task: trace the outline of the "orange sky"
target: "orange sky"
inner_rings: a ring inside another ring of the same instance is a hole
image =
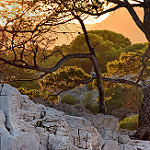
[[[114,12],[110,13],[109,17],[105,19],[105,20],[100,23],[95,24],[93,25],[89,25],[87,26],[88,30],[101,30],[105,29],[114,31],[115,32],[120,33],[127,37],[131,40],[132,43],[140,43],[147,42],[147,41],[144,34],[142,32],[136,25],[132,19],[130,15],[126,9],[124,8],[120,8]],[[142,21],[143,19],[143,12],[142,8],[136,8],[136,11]]]
[[[124,36],[129,38],[133,44],[136,43],[142,43],[147,42],[147,41],[144,34],[142,32],[136,25],[132,19],[130,15],[126,9],[124,8],[120,8],[114,12],[110,13],[109,17],[105,19],[105,20],[100,23],[92,24],[91,25],[87,24],[86,26],[88,30],[101,30],[105,29],[113,31],[119,33],[123,34]],[[72,40],[73,39],[78,35],[76,34],[71,34],[73,35],[64,36],[66,35],[61,35],[58,37],[58,41],[54,44],[59,45],[66,43],[64,44],[69,44]],[[142,21],[143,14],[143,10],[140,8],[136,8],[136,11],[139,16],[141,19]],[[79,25],[71,25],[71,29],[75,31],[75,30],[80,31],[79,26],[81,25],[77,24]],[[53,44],[52,46],[54,46]]]
[[[110,30],[115,32],[120,33],[127,37],[131,40],[132,43],[142,43],[147,41],[144,35],[136,25],[132,19],[130,15],[125,8],[121,8],[117,10],[116,11],[109,14],[109,17],[108,17],[103,21],[100,23],[93,24],[89,25],[86,25],[86,26],[88,30],[101,30],[105,29]],[[60,35],[57,42],[54,44],[59,45],[66,43],[64,44],[69,44],[72,40],[73,39],[77,36],[77,34],[74,34],[70,35],[67,36],[65,35]],[[71,32],[72,30],[76,31],[80,31],[82,29],[79,29],[79,24],[77,25],[71,25]],[[140,8],[136,8],[136,10],[142,20],[143,14],[143,10]],[[88,23],[90,21],[89,19]],[[104,18],[103,16],[102,18]]]

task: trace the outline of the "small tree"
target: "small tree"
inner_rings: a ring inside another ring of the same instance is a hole
[[[121,52],[124,52],[124,49],[131,44],[130,40],[122,35],[111,31],[105,30],[97,30],[93,31],[88,31],[88,35],[91,42],[91,45],[95,46],[98,42],[98,44],[95,48],[95,52],[97,57],[98,62],[101,68],[101,72],[103,73],[107,71],[106,66],[106,65],[108,62],[119,58]],[[61,49],[62,52],[67,54],[74,53],[86,53],[89,51],[84,37],[84,34],[79,34],[69,45],[65,45],[54,47],[54,51],[56,49]],[[67,62],[66,65],[75,65],[83,69],[85,72],[90,73],[91,73],[92,67],[90,60],[84,59],[75,59]],[[57,57],[60,55],[58,54],[56,57]]]
[[[39,0],[40,1],[25,1],[21,2],[15,1],[11,1],[2,5],[3,9],[2,17],[6,22],[4,26],[0,29],[2,37],[4,32],[7,35],[8,39],[6,42],[2,42],[3,44],[0,50],[1,54],[0,59],[1,66],[7,64],[26,69],[34,70],[45,73],[40,76],[33,79],[26,79],[22,80],[14,78],[13,81],[31,81],[39,79],[43,77],[49,73],[55,72],[59,68],[63,65],[62,64],[68,60],[75,58],[84,58],[88,59],[92,62],[97,78],[96,77],[99,94],[99,112],[103,113],[105,114],[104,91],[102,83],[102,78],[101,73],[95,52],[94,50],[97,44],[93,46],[91,46],[85,25],[83,19],[84,15],[77,9],[84,7],[84,9],[95,10],[92,6],[91,1],[76,1],[76,3],[73,1],[67,1],[47,0],[43,1]],[[56,50],[50,54],[47,53],[50,44],[54,42],[57,38],[56,34],[60,34],[75,33],[70,31],[62,31],[62,26],[73,19],[78,20],[84,33],[85,39],[89,52],[85,53],[77,53],[64,55],[60,50]],[[40,62],[44,60],[48,60],[56,53],[60,53],[61,58],[56,64],[51,67],[42,67]],[[6,6],[15,7],[9,11],[5,10]],[[102,6],[98,9],[103,9]]]
[[[148,75],[149,74],[148,67],[149,66],[148,61],[150,58],[150,13],[150,0],[146,0],[142,1],[132,0],[133,3],[132,3],[127,0],[121,1],[123,0],[107,0],[107,2],[110,2],[114,4],[115,5],[114,7],[103,10],[99,10],[100,7],[99,6],[100,1],[94,0],[92,2],[93,6],[95,9],[95,11],[90,11],[83,9],[80,8],[80,12],[95,16],[99,16],[107,13],[113,11],[117,10],[119,8],[123,7],[127,9],[136,25],[138,26],[140,30],[144,33],[149,43],[148,42],[148,46],[144,53],[143,53],[141,61],[142,61],[142,65],[138,78],[135,82],[129,80],[121,79],[115,79],[114,82],[119,82],[128,84],[132,84],[138,86],[142,88],[144,93],[144,96],[139,113],[139,125],[137,131],[137,136],[139,139],[150,140],[150,125],[149,127],[150,121],[150,84],[148,83],[146,83],[146,79],[144,77],[145,71]],[[143,16],[143,21],[141,20],[134,9],[134,7],[142,7],[144,15]],[[111,79],[109,79],[109,81],[114,81]],[[105,80],[107,80],[106,77]]]

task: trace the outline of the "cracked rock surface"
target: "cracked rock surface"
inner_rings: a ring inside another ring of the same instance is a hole
[[[150,150],[150,142],[147,141],[131,140],[128,135],[118,132],[119,126],[118,120],[112,116],[105,115],[99,114],[94,116],[93,114],[82,113],[82,117],[72,116],[67,115],[63,112],[40,104],[36,104],[29,100],[28,96],[21,95],[16,88],[11,87],[9,84],[5,84],[4,86],[0,85],[1,96],[0,97],[0,150],[138,150],[136,149],[145,150]]]

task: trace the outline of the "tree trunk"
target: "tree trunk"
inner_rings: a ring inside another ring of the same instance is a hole
[[[144,32],[146,37],[149,42],[150,40],[150,0],[144,0],[144,5],[145,3],[144,10],[144,19],[143,23],[144,25],[144,29],[145,31]]]
[[[139,113],[138,128],[136,133],[136,137],[141,140],[150,140],[150,84],[143,89],[144,95],[143,99]]]
[[[99,113],[105,114],[106,112],[105,102],[104,97],[104,90],[102,82],[102,78],[101,73],[98,62],[96,56],[92,54],[92,61],[94,68],[95,73],[96,73],[97,80],[97,84],[99,95]]]

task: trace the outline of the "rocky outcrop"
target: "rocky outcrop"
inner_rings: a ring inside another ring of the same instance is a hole
[[[147,150],[150,146],[150,142],[146,141],[132,140],[129,138],[128,134],[124,134],[118,131],[119,125],[118,120],[112,116],[104,115],[100,114],[96,115],[89,114],[82,112],[82,117],[72,116],[67,115],[63,112],[40,104],[36,104],[29,100],[28,96],[22,95],[14,88],[7,84],[6,83],[3,87],[0,85],[0,122],[0,149],[3,150],[59,150],[115,150],[132,150],[136,149]]]

